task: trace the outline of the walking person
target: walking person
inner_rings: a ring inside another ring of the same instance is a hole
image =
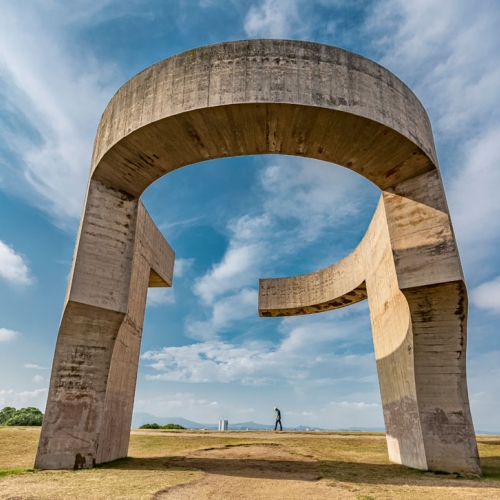
[[[280,410],[276,407],[274,407],[274,411],[276,411],[276,420],[274,430],[275,433],[278,425],[279,423],[280,431],[284,430],[282,428],[281,418],[281,414]]]

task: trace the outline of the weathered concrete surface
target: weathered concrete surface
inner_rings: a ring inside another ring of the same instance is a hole
[[[308,314],[341,307],[368,298],[391,460],[414,467],[480,473],[478,457],[468,403],[465,373],[466,320],[466,290],[440,176],[429,119],[417,98],[398,78],[370,60],[337,48],[306,42],[271,40],[252,40],[205,47],[174,56],[141,72],[118,91],[105,110],[97,132],[88,192],[57,344],[47,410],[36,465],[42,468],[86,467],[126,455],[147,287],[171,285],[173,254],[138,201],[141,194],[155,180],[173,170],[197,162],[220,157],[268,153],[306,156],[346,166],[375,183],[383,193],[369,230],[356,250],[341,262],[308,276],[260,281],[260,315]]]
[[[128,448],[147,289],[149,285],[171,286],[173,273],[174,253],[157,228],[140,201],[96,181],[91,181],[79,238],[79,247],[74,261],[70,289],[61,322],[52,371],[49,394],[35,466],[42,469],[84,468],[125,456]]]

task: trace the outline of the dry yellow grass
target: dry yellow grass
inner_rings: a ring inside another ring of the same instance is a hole
[[[496,499],[500,498],[500,437],[479,435],[478,442],[485,478],[462,478],[452,474],[438,474],[413,470],[388,462],[385,437],[381,434],[315,433],[293,433],[243,432],[234,433],[196,432],[132,431],[129,458],[86,471],[34,471],[1,476],[1,470],[31,468],[34,460],[39,432],[37,428],[0,428],[0,499],[89,499],[214,498],[297,498],[309,491],[315,491],[314,498],[350,498],[356,500]],[[310,476],[316,479],[302,479]]]

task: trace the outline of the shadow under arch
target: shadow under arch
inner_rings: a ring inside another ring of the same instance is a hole
[[[397,486],[408,485],[415,487],[421,486],[426,488],[430,486],[428,480],[433,477],[431,472],[424,475],[417,470],[403,467],[397,464],[388,464],[326,460],[319,460],[315,462],[294,460],[289,462],[281,460],[249,460],[234,458],[225,459],[221,458],[200,458],[160,456],[156,457],[142,458],[129,457],[102,465],[107,469],[138,470],[163,470],[171,468],[188,468],[197,469],[210,474],[277,480],[296,480],[302,476],[310,475],[306,480],[314,481],[319,478],[318,471],[321,471],[321,476],[330,480],[365,484],[384,484]],[[478,480],[466,481],[462,478],[458,478],[452,473],[442,475],[442,471],[437,471],[435,478],[436,483],[431,486],[462,488],[470,487],[500,489],[500,483],[497,479],[498,474],[490,474],[484,479],[492,479],[487,482]],[[484,459],[481,464],[487,469],[490,459]],[[497,461],[499,457],[491,457]],[[494,471],[499,471],[497,466]]]
[[[254,154],[283,154],[319,159],[350,168],[375,183],[383,192],[368,232],[356,250],[337,265],[303,277],[261,281],[260,314],[308,313],[338,301],[361,300],[368,295],[390,459],[411,467],[481,473],[468,399],[465,371],[467,295],[436,156],[429,120],[420,102],[399,79],[372,61],[338,48],[307,42],[279,40],[251,40],[225,43],[192,50],[157,63],[128,81],[115,95],[104,112],[97,133],[88,188],[55,353],[46,412],[35,467],[42,468],[88,467],[125,456],[127,451],[147,288],[172,285],[174,254],[138,198],[151,183],[172,170],[207,159]]]

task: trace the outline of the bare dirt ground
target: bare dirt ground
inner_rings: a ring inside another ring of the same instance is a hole
[[[182,457],[171,459],[169,463],[177,467],[193,468],[205,472],[203,477],[190,483],[169,488],[155,496],[156,499],[180,500],[237,498],[243,500],[287,498],[291,500],[318,499],[356,499],[355,494],[346,490],[332,493],[331,483],[322,479],[318,462],[311,458],[291,453],[271,444],[261,445],[246,445],[230,447],[223,449],[201,450]]]
[[[388,462],[385,436],[380,433],[303,433],[184,431],[132,431],[128,458],[102,465],[91,470],[75,471],[36,471],[32,469],[39,433],[37,428],[0,428],[0,500],[52,500],[165,499],[169,500],[212,499],[286,499],[423,500],[500,499],[500,436],[477,436],[484,478],[465,478],[457,474],[445,474],[414,470]]]

